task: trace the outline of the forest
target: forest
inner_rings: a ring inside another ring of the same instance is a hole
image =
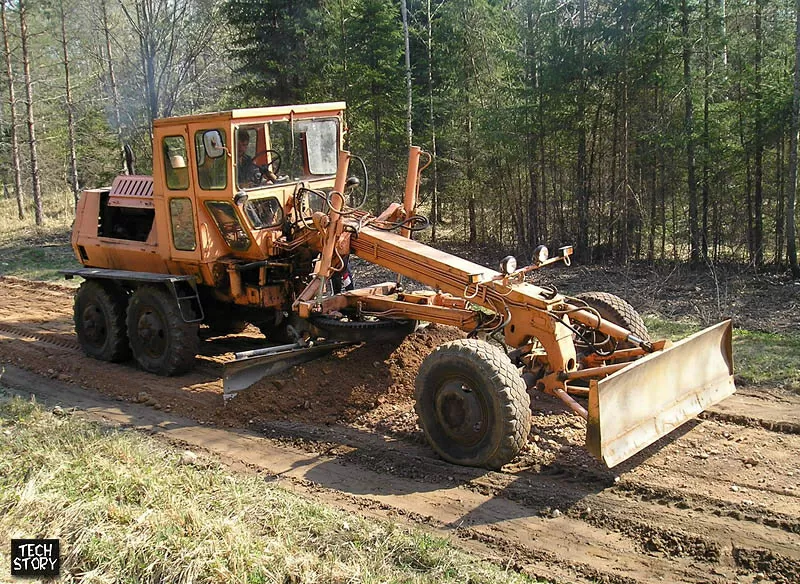
[[[19,218],[46,224],[52,201],[74,202],[82,189],[106,185],[123,169],[123,148],[128,143],[136,156],[138,174],[148,173],[151,162],[151,122],[155,118],[243,107],[344,100],[348,103],[348,148],[366,159],[370,175],[370,206],[375,212],[400,195],[409,143],[417,144],[435,155],[423,178],[421,211],[432,219],[428,239],[501,246],[525,255],[538,244],[574,245],[581,261],[735,263],[759,269],[791,269],[797,275],[796,205],[800,30],[799,3],[773,0],[260,0],[12,0],[2,3],[3,68],[0,157],[3,197],[16,198]]]

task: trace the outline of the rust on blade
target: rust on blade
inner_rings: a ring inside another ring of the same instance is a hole
[[[592,381],[590,387],[586,446],[594,456],[613,467],[659,439],[714,404],[734,393],[731,321],[725,321],[695,334],[662,351],[654,353],[599,381]]]

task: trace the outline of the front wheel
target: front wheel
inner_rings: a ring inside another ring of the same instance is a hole
[[[463,339],[441,345],[425,359],[416,378],[415,407],[422,428],[430,444],[443,459],[456,464],[498,469],[513,459],[525,444],[530,430],[530,400],[524,383],[517,370],[501,349],[476,339]]]
[[[198,324],[184,322],[176,300],[167,290],[153,286],[142,286],[135,291],[129,305],[127,315],[127,325],[131,349],[135,358],[142,369],[160,375],[168,376],[186,372],[192,367],[199,343]]]

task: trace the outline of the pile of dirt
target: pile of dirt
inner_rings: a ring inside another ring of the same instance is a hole
[[[416,417],[413,412],[414,379],[422,360],[439,345],[466,336],[460,330],[446,326],[428,325],[400,341],[366,343],[338,351],[328,356],[294,368],[279,377],[263,380],[237,395],[219,414],[218,423],[239,423],[244,417],[255,422],[271,420],[288,420],[320,424],[352,424],[399,433],[416,433]]]

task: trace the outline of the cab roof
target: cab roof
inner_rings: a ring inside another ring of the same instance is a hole
[[[301,115],[311,114],[334,115],[346,109],[346,102],[330,102],[326,103],[290,105],[255,108],[234,109],[225,111],[157,119],[153,121],[153,127],[172,126],[179,123],[204,122],[216,120],[230,122],[255,118],[278,117],[284,117],[292,114]]]

